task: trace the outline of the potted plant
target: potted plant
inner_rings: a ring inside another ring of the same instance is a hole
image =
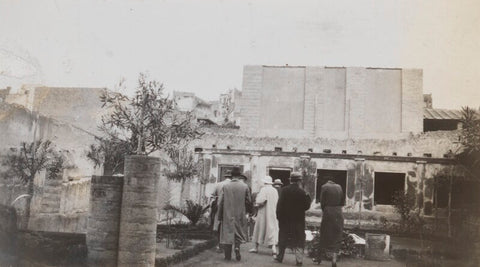
[[[118,264],[135,262],[154,261],[154,251],[149,253],[148,259],[143,258],[145,252],[140,250],[145,247],[155,246],[156,214],[156,198],[157,190],[156,185],[160,172],[160,159],[149,155],[159,150],[168,151],[177,146],[199,137],[200,133],[191,113],[176,111],[174,101],[164,94],[164,85],[154,80],[149,80],[145,74],[140,74],[137,87],[132,97],[115,92],[105,90],[101,96],[102,107],[106,109],[106,113],[102,118],[100,129],[103,135],[98,144],[90,147],[89,158],[97,165],[104,164],[104,174],[124,174],[124,181],[121,205],[122,211],[119,220],[119,247]],[[149,231],[143,231],[134,227],[136,225],[148,226]],[[135,246],[135,243],[143,243],[150,243],[144,246]],[[119,83],[119,88],[124,89],[123,81]],[[130,258],[132,254],[138,255],[138,259]],[[139,216],[130,216],[131,212]]]

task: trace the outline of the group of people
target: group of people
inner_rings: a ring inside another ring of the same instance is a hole
[[[218,233],[219,245],[219,250],[223,250],[226,260],[232,260],[232,249],[234,250],[236,260],[241,261],[240,244],[248,242],[247,220],[248,216],[254,216],[255,222],[252,239],[254,247],[248,251],[256,254],[260,245],[271,247],[274,261],[282,263],[286,248],[291,248],[294,253],[297,266],[302,266],[303,262],[305,239],[305,213],[311,206],[311,197],[302,189],[302,174],[293,171],[290,176],[290,184],[280,188],[281,181],[276,179],[274,183],[271,177],[267,176],[262,180],[263,184],[258,193],[252,197],[251,190],[247,184],[247,177],[243,175],[238,167],[233,167],[231,173],[227,174],[224,181],[218,183],[212,195],[212,212],[213,230]],[[343,205],[343,193],[341,187],[330,179],[322,186],[320,199],[323,212],[320,234],[320,243],[322,250],[332,252],[332,266],[336,266],[336,253],[341,245],[343,229],[343,219],[341,206]]]

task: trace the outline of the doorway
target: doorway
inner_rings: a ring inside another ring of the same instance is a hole
[[[316,197],[316,203],[320,202],[320,198],[321,186],[325,183],[323,182],[325,177],[330,177],[331,180],[337,184],[341,186],[343,193],[343,199],[345,202],[346,194],[346,189],[347,171],[345,170],[336,170],[322,169],[318,169],[317,172],[317,176]]]
[[[290,184],[289,177],[290,179],[291,169],[289,168],[269,168],[268,170],[269,176],[271,176],[274,182],[275,179],[280,179],[282,182],[284,187],[285,186]]]
[[[375,172],[374,189],[374,205],[394,205],[394,197],[397,192],[405,192],[405,179],[406,173],[381,172]]]

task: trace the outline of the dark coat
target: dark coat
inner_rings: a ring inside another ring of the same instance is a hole
[[[322,220],[320,230],[320,246],[322,250],[336,252],[340,249],[343,237],[343,231],[344,221],[342,213],[342,206],[344,205],[343,192],[341,186],[331,181],[329,181],[321,187],[320,201],[323,213],[322,216]]]
[[[296,184],[291,184],[282,188],[277,207],[277,218],[279,222],[279,246],[292,247],[304,247],[305,239],[305,211],[310,208],[311,200],[310,196]]]
[[[220,228],[220,244],[234,244],[235,239],[243,242],[247,242],[247,235],[246,231],[247,225],[246,213],[250,210],[252,205],[250,191],[247,185],[237,179],[234,179],[230,182],[225,184],[222,189],[223,192],[220,196],[218,210],[219,218],[221,218],[222,224]]]

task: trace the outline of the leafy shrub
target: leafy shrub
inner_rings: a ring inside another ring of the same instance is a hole
[[[400,223],[394,230],[401,232],[408,233],[418,233],[424,230],[425,221],[415,209],[415,194],[406,194],[402,191],[398,191],[394,194],[393,201],[394,207],[396,212],[401,216]]]

